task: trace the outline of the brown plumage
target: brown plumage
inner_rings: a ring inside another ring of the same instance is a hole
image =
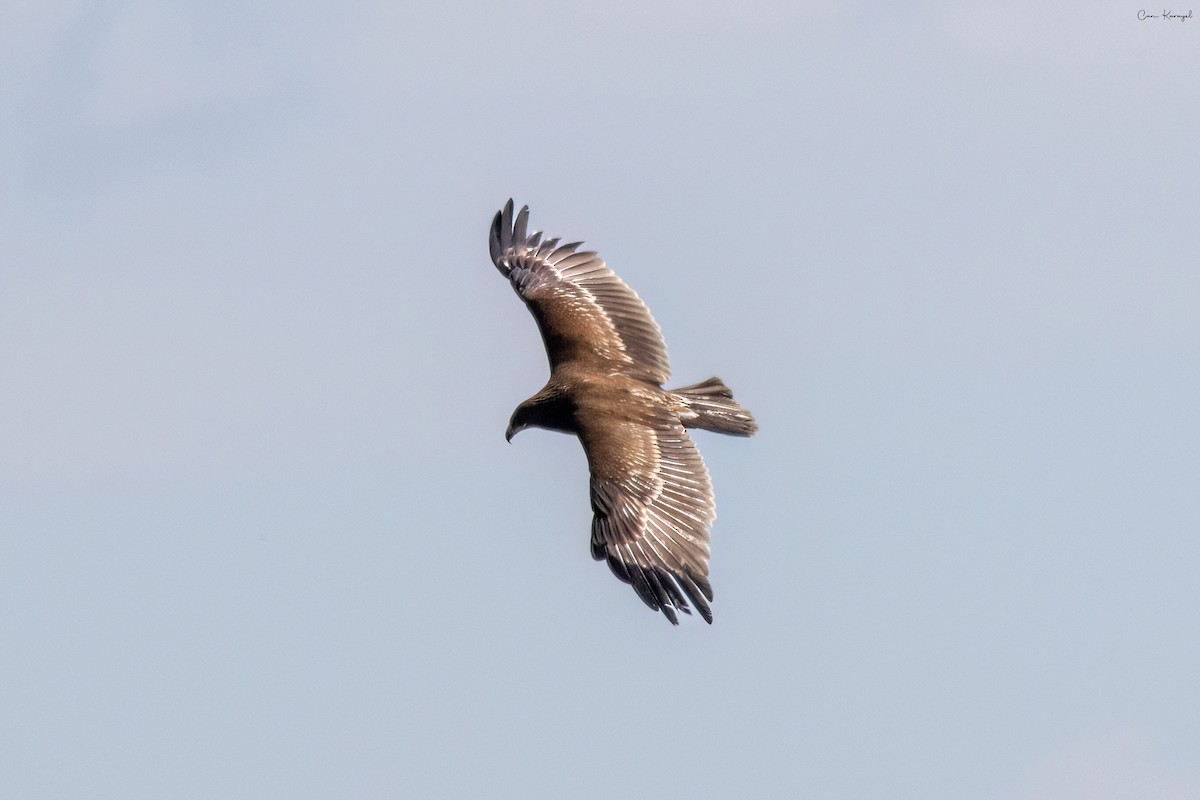
[[[676,390],[663,390],[670,369],[661,332],[640,298],[614,274],[594,252],[576,252],[581,243],[560,245],[558,239],[541,240],[541,233],[527,234],[528,207],[514,217],[512,199],[495,215],[490,238],[491,258],[532,312],[545,344],[552,374],[544,388],[515,409],[505,436],[509,440],[520,430],[533,426],[575,434],[583,445],[591,472],[592,555],[606,561],[616,576],[631,585],[646,604],[677,624],[676,610],[690,614],[689,601],[710,624],[713,593],[708,579],[709,531],[716,513],[708,471],[685,428],[697,428],[740,436],[754,435],[758,426],[718,377]]]

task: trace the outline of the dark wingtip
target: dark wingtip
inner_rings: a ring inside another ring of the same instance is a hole
[[[500,238],[502,251],[508,249],[512,243],[512,228],[513,206],[513,200],[510,198],[503,207],[501,211],[501,219]]]
[[[502,234],[502,212],[498,210],[494,217],[491,228],[489,238],[489,250],[493,263],[498,263],[503,251],[501,242]]]
[[[708,624],[712,624],[712,613],[708,602],[713,599],[711,585],[704,577],[696,575],[690,569],[686,569],[675,577],[696,608],[700,615]]]
[[[714,597],[708,579],[687,567],[675,571],[656,565],[644,566],[621,559],[617,552],[608,548],[604,533],[603,517],[597,516],[593,521],[593,536],[589,544],[593,559],[605,561],[616,578],[632,586],[637,596],[653,611],[661,612],[672,625],[679,625],[679,613],[691,615],[694,609],[710,626],[713,622],[713,616],[708,602]],[[599,510],[594,497],[593,508]]]
[[[504,271],[499,262],[502,256],[516,244],[521,244],[526,240],[528,216],[529,211],[528,206],[523,206],[514,219],[514,200],[510,197],[493,219],[489,240],[489,249],[493,262]]]
[[[529,213],[529,207],[526,205],[521,208],[514,221],[513,234],[513,244],[520,244],[524,242],[527,236],[527,229]]]

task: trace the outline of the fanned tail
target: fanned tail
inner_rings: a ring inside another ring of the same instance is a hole
[[[734,400],[732,392],[717,376],[705,381],[670,391],[686,406],[680,417],[683,426],[738,436],[751,436],[757,432],[758,427],[750,412]]]

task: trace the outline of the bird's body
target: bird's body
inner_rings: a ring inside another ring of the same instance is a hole
[[[526,235],[527,207],[514,218],[511,199],[493,221],[490,245],[493,260],[532,311],[545,343],[552,373],[545,387],[515,409],[505,438],[527,427],[541,427],[577,435],[586,453],[591,476],[592,552],[597,560],[606,560],[616,576],[631,584],[645,602],[677,624],[676,610],[690,613],[688,599],[710,624],[712,592],[708,579],[709,530],[716,515],[711,483],[703,461],[685,428],[700,428],[744,437],[758,430],[752,416],[733,399],[731,391],[717,378],[671,391],[662,387],[670,372],[661,333],[645,305],[593,252],[576,252],[579,243],[559,246],[557,239],[541,242],[539,233]]]

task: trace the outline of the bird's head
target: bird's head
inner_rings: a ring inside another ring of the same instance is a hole
[[[517,406],[512,415],[506,433],[506,438],[509,442],[520,431],[530,427],[536,427],[573,433],[571,405],[564,398],[560,387],[548,386]]]
[[[518,406],[514,411],[505,434],[506,441],[511,442],[512,438],[519,432],[532,424],[530,420],[530,406],[527,400]]]

